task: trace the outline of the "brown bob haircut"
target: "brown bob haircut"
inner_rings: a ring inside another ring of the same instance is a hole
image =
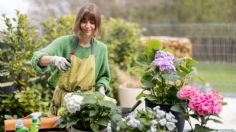
[[[81,30],[80,26],[83,19],[88,18],[90,20],[94,21],[95,23],[95,31],[94,36],[99,36],[101,33],[101,16],[99,8],[94,4],[92,3],[87,3],[83,5],[80,9],[76,17],[76,18],[73,30],[74,30],[75,35],[76,34],[80,32],[81,32]]]

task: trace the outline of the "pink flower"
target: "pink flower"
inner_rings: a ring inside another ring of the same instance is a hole
[[[199,114],[200,115],[205,116],[203,115],[218,114],[222,111],[221,100],[222,102],[222,96],[218,94],[220,93],[214,92],[210,92],[206,93],[200,93],[196,95],[192,98],[190,98],[189,102],[188,107]]]
[[[198,89],[192,86],[186,85],[184,86],[179,90],[181,91],[178,91],[177,96],[178,98],[183,99],[189,100],[199,93],[199,91],[197,90]]]

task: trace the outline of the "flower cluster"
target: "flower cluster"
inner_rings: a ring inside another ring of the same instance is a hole
[[[163,51],[164,50],[158,50],[160,51],[156,51],[155,58],[152,62],[151,64],[155,66],[158,66],[160,69],[160,71],[170,71],[175,70],[175,67],[173,61],[174,57],[171,53]]]
[[[222,105],[221,104],[223,100],[223,98],[218,92],[214,91],[206,92],[202,92],[198,91],[198,89],[192,86],[183,86],[181,90],[177,93],[177,95],[180,99],[184,99],[188,100],[188,107],[192,110],[198,113],[198,114],[203,116],[211,114],[218,114],[220,113],[222,109]]]
[[[113,99],[100,93],[101,92],[88,92],[84,93],[80,92],[76,92],[74,93],[67,93],[64,98],[64,107],[60,108],[58,113],[61,117],[61,118],[58,123],[60,127],[73,128],[86,131],[98,131],[103,129],[107,127],[107,125],[111,122],[116,122],[120,120],[121,118],[120,110],[116,105],[116,101]]]
[[[69,93],[65,95],[64,99],[65,105],[69,113],[73,114],[74,113],[77,111],[80,111],[80,106],[82,102],[83,98],[82,96],[76,94],[70,93]]]
[[[151,43],[148,43],[144,53],[138,58],[138,62],[144,65],[145,69],[141,79],[141,83],[143,84],[143,90],[137,98],[138,99],[139,99],[144,96],[147,100],[160,104],[176,104],[180,102],[180,99],[176,96],[178,91],[183,85],[187,83],[191,83],[191,82],[196,75],[196,70],[193,65],[196,62],[190,57],[175,58],[173,54],[162,49],[162,45],[156,41],[151,41]]]
[[[220,122],[220,121],[214,118],[210,118],[210,116],[213,116],[218,117],[218,115],[222,110],[222,105],[224,104],[223,100],[223,96],[219,94],[219,93],[215,91],[211,91],[203,92],[199,91],[196,87],[192,86],[183,86],[177,94],[177,96],[181,99],[185,100],[187,102],[187,106],[189,107],[190,111],[187,109],[188,110],[184,112],[188,115],[196,119],[200,122],[200,125],[198,124],[195,125],[195,129],[197,129],[201,128],[205,130],[207,129],[210,130],[210,128],[207,128],[206,125],[209,120],[212,120],[216,122]],[[194,114],[190,114],[190,112],[191,111],[193,111]],[[191,122],[189,120],[189,122],[191,126]]]
[[[175,117],[171,112],[167,113],[164,111],[162,109],[161,111],[159,106],[157,106],[152,109],[147,107],[146,110],[138,110],[131,113],[126,117],[121,120],[118,124],[117,130],[120,131],[124,130],[125,131],[129,132],[134,131],[140,132],[147,131],[156,132],[162,130],[174,131],[176,127],[175,124],[177,121],[175,118]]]
[[[185,87],[184,85],[178,93],[177,92],[177,97],[181,99],[184,99],[189,100],[193,97],[199,93],[199,90],[198,92],[197,88],[187,85],[185,85]]]

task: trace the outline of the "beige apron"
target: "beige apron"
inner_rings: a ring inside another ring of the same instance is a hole
[[[95,91],[95,58],[93,52],[93,45],[91,42],[91,53],[89,57],[85,59],[81,59],[75,56],[76,55],[71,55],[71,60],[72,66],[70,70],[65,73],[62,74],[59,79],[53,95],[52,104],[51,102],[50,110],[51,114],[56,115],[59,109],[63,104],[64,97],[66,93],[70,92],[79,91],[77,90],[86,91]]]

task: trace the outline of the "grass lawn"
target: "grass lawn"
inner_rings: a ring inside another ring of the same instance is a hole
[[[204,62],[199,62],[196,64],[197,70],[198,68],[198,73],[205,81],[210,83],[214,89],[224,93],[236,93],[236,64],[224,64],[220,63]]]

